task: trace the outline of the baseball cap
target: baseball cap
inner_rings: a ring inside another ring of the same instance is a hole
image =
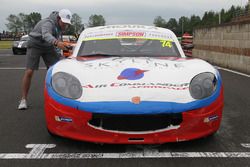
[[[72,16],[71,12],[67,9],[62,9],[59,11],[59,15],[60,17],[62,22],[65,23],[71,24],[71,20]]]

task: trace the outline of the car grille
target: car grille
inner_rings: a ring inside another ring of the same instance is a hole
[[[179,125],[182,121],[182,114],[180,113],[168,114],[146,115],[123,115],[107,114],[103,114],[93,113],[92,118],[89,122],[89,124],[95,127],[100,128],[107,130],[118,131],[123,131],[134,132],[158,130],[166,128],[170,126],[171,125],[175,125],[173,126]]]

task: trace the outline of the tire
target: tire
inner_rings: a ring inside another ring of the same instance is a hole
[[[17,55],[18,54],[16,50],[14,49],[12,49],[14,55]]]

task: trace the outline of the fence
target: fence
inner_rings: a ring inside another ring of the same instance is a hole
[[[0,41],[13,41],[20,40],[20,39],[22,35],[18,35],[6,34],[0,34]]]

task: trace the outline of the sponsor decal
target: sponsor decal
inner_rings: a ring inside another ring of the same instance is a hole
[[[205,124],[206,123],[217,120],[219,117],[218,115],[211,115],[213,116],[206,117],[204,120]]]
[[[119,80],[124,80],[122,79],[131,80],[138,80],[144,77],[144,72],[146,72],[149,70],[143,70],[136,68],[127,68],[126,70],[125,68],[117,78]]]
[[[147,35],[147,37],[151,38],[162,39],[168,39],[172,41],[173,41],[174,38],[173,38],[171,34],[162,33],[158,32],[148,32]]]
[[[104,62],[99,62],[91,61],[91,59],[87,59],[83,57],[77,58],[78,61],[87,61],[81,65],[85,68],[94,68],[104,69],[116,67],[122,65],[133,64],[137,65],[138,63],[143,68],[148,68],[153,67],[159,69],[166,69],[169,67],[169,63],[163,60],[166,58],[144,58],[142,59],[136,58],[132,58],[124,57],[122,58],[118,57],[110,59],[107,60],[109,61],[105,61],[105,59],[101,60]],[[178,58],[167,58],[165,59],[167,60],[174,61]],[[92,60],[95,60],[95,58],[92,58]],[[173,59],[175,60],[172,60]]]
[[[109,26],[105,26],[98,28],[101,29],[110,29],[125,28],[138,28],[152,30],[158,30],[158,28],[153,26],[149,26],[139,25],[107,25]]]
[[[71,118],[62,117],[58,116],[55,116],[55,120],[59,122],[73,122]]]
[[[123,31],[121,32],[117,32],[116,36],[121,37],[144,37],[146,33],[145,32],[141,32],[127,31]]]
[[[208,117],[209,121],[213,121],[218,119],[218,115],[215,115]]]
[[[88,40],[86,39],[90,40],[88,39],[89,37],[90,39],[93,38],[102,38],[106,39],[103,37],[109,37],[114,36],[114,33],[112,32],[105,32],[107,33],[103,32],[97,32],[95,33],[90,33],[86,34],[84,38],[86,38],[85,40]]]
[[[86,88],[91,88],[89,89],[98,88],[142,88],[159,89],[165,89],[180,90],[184,90],[189,89],[189,83],[176,84],[166,83],[127,83],[123,82],[125,83],[120,83],[102,84],[95,85],[91,84],[84,85],[81,87]]]

